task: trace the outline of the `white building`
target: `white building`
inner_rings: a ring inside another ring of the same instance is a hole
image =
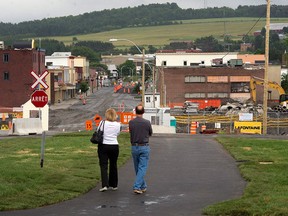
[[[186,52],[184,49],[183,51],[167,52],[160,52],[155,54],[156,66],[172,67],[195,66],[209,67],[213,66],[214,63],[215,65],[215,60],[219,60],[222,59],[220,64],[227,64],[229,60],[233,59],[237,59],[238,52],[226,52],[212,53]]]

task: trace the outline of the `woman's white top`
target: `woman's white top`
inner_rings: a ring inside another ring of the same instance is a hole
[[[112,145],[119,144],[117,138],[120,133],[121,125],[120,123],[115,121],[113,122],[105,120],[105,125],[104,122],[102,123],[100,130],[103,131],[103,125],[104,123],[104,131],[103,144]],[[99,126],[101,123],[100,121],[100,123]]]

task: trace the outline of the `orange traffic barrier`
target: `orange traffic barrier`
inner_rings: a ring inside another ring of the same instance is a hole
[[[196,134],[197,122],[191,122],[190,129],[190,134]]]
[[[205,131],[206,129],[206,125],[202,125],[201,128],[201,132]]]
[[[6,117],[4,113],[2,113],[2,121],[5,121],[6,119]]]

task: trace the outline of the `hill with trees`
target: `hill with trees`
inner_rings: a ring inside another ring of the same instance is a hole
[[[131,7],[107,10],[93,12],[75,16],[68,16],[23,22],[16,24],[0,22],[0,37],[8,40],[12,36],[18,38],[27,38],[49,36],[59,36],[94,33],[118,29],[130,27],[167,25],[172,24],[181,24],[181,20],[231,17],[266,17],[266,5],[252,6],[239,6],[238,8],[234,9],[226,7],[216,8],[218,7],[202,9],[182,9],[175,3],[168,3],[164,4],[155,4],[143,5],[135,7]],[[284,6],[272,5],[271,10],[271,17],[288,17],[288,6]]]

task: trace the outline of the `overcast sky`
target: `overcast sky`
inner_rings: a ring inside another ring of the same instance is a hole
[[[18,23],[24,21],[36,20],[40,20],[44,18],[65,16],[82,14],[86,12],[99,11],[106,9],[126,7],[130,6],[131,7],[138,6],[142,4],[146,5],[154,3],[162,3],[173,2],[177,3],[179,7],[184,8],[192,8],[197,9],[207,7],[221,7],[225,6],[235,8],[240,5],[255,5],[266,4],[267,0],[234,0],[230,1],[226,0],[156,0],[5,0],[1,6],[0,21],[5,23],[9,22],[14,23]],[[271,0],[271,4],[282,5],[288,5],[288,0]]]

